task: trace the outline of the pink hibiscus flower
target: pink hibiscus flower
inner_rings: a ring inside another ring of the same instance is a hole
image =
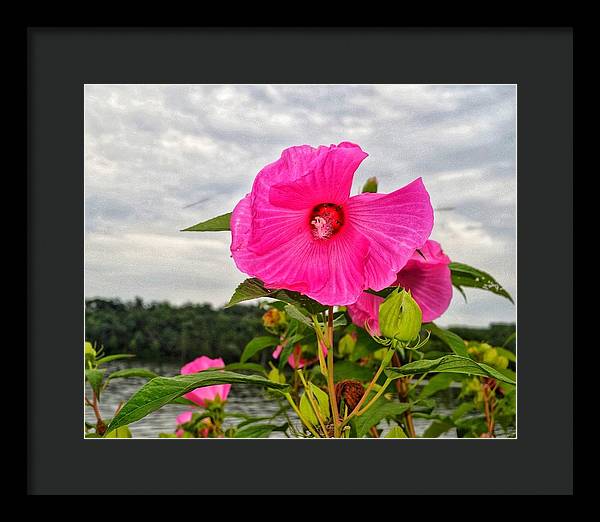
[[[297,344],[288,358],[288,363],[292,369],[299,369],[316,362],[318,360],[318,356],[312,359],[306,359],[302,357],[302,349],[300,344]],[[278,345],[274,351],[273,350],[272,356],[274,359],[278,359],[283,349],[282,345]],[[327,355],[327,348],[323,346],[322,348],[325,356]]]
[[[221,401],[226,401],[231,385],[229,384],[223,384],[198,388],[184,395],[184,397],[201,406],[205,406],[207,401],[212,401],[219,397]],[[206,356],[201,356],[183,366],[180,371],[181,375],[192,374],[210,368],[217,368],[225,366],[224,361],[220,358],[212,359]]]
[[[423,322],[430,322],[441,316],[448,309],[452,296],[452,291],[451,273],[449,267],[450,260],[436,241],[428,240],[424,246],[420,249],[425,259],[416,251],[403,269],[399,272],[393,286],[400,286],[410,291],[413,297],[421,309]],[[380,334],[378,321],[379,307],[384,299],[364,292],[356,302],[348,307],[348,312],[353,322],[359,326],[364,327],[366,323],[371,330],[378,335]]]
[[[388,194],[367,193],[349,197],[354,173],[367,154],[357,145],[345,142],[335,146],[314,148],[306,145],[285,149],[279,160],[263,168],[256,177],[251,192],[236,205],[231,218],[232,243],[231,252],[236,265],[242,272],[261,279],[267,288],[282,288],[300,292],[325,305],[345,305],[355,303],[364,289],[380,290],[394,283],[398,271],[407,263],[414,251],[425,243],[433,228],[433,211],[428,194],[420,178],[400,189]]]

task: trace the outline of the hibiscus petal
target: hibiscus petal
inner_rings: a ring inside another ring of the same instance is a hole
[[[246,261],[248,268],[247,273],[261,279],[267,288],[283,288],[307,294],[320,290],[327,282],[329,275],[329,267],[327,257],[327,251],[322,242],[314,240],[311,233],[307,230],[301,233],[281,234],[281,243],[270,242],[270,237],[264,238],[250,249]],[[270,244],[272,248],[265,248],[259,254],[257,246]]]
[[[329,277],[325,285],[318,291],[306,295],[325,305],[347,305],[355,302],[361,294],[364,287],[365,276],[364,269],[369,253],[370,244],[368,239],[347,223],[332,239],[321,241],[327,249],[326,257],[329,265]]]
[[[422,179],[418,178],[407,186],[388,194],[363,194],[350,198],[344,207],[347,220],[370,240],[371,246],[365,269],[366,288],[380,290],[392,284],[396,280],[396,275],[412,256],[416,249],[424,245],[433,227],[433,211],[428,193],[423,184]]]
[[[380,304],[385,300],[381,297],[364,292],[363,292],[355,303],[348,306],[348,312],[353,323],[362,328],[368,327],[375,335],[380,335],[379,322],[378,324],[379,308]]]
[[[309,171],[298,177],[294,174],[289,181],[273,185],[270,189],[269,196],[269,202],[274,206],[298,210],[305,209],[310,210],[319,204],[326,203],[343,204],[349,196],[355,171],[367,155],[360,147],[346,143],[341,146],[331,146],[324,155],[320,150],[316,152],[313,160],[309,162],[304,158],[292,164],[302,164],[301,169],[310,164]]]
[[[235,263],[239,270],[246,273],[248,272],[249,264],[247,245],[251,230],[252,219],[251,204],[251,199],[250,195],[246,195],[236,206],[233,211],[230,221],[230,227],[232,236],[232,240],[230,250]]]

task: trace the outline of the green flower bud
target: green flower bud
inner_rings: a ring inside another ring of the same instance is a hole
[[[268,379],[273,382],[284,384],[285,384],[286,380],[285,375],[281,372],[279,372],[278,368],[272,366],[272,370],[268,373]]]
[[[490,348],[485,351],[483,355],[483,362],[490,365],[494,365],[498,356],[498,354],[496,350],[490,347]]]
[[[508,367],[509,361],[507,360],[509,359],[504,356],[498,356],[495,361],[495,367],[500,369],[504,369]]]
[[[84,346],[84,350],[85,364],[87,368],[91,367],[95,365],[95,362],[96,352],[90,342],[85,342]]]
[[[415,300],[411,296],[410,291],[406,291],[398,286],[384,301],[379,308],[379,323],[382,336],[399,341],[407,343],[416,339],[420,332],[422,320],[422,312]]]

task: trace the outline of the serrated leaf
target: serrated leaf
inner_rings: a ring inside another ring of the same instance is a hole
[[[284,391],[289,389],[288,385],[270,381],[264,377],[256,375],[245,375],[223,370],[206,370],[197,373],[172,377],[156,377],[145,384],[127,401],[112,420],[107,431],[115,429],[121,426],[131,424],[143,418],[147,415],[187,393],[197,388],[219,384],[252,384],[275,390]]]
[[[452,284],[460,289],[464,287],[479,288],[507,298],[514,304],[512,297],[491,275],[483,271],[462,263],[456,262],[452,262],[448,265],[451,271]]]
[[[225,214],[218,216],[184,229],[182,231],[230,231],[230,221],[232,213],[230,212]]]
[[[265,297],[276,299],[305,309],[308,313],[313,314],[324,311],[327,308],[314,300],[300,293],[287,290],[277,289],[267,289],[259,279],[255,278],[249,278],[242,282],[236,289],[230,300],[225,307],[229,307],[245,301]]]
[[[473,359],[456,355],[449,355],[433,360],[423,359],[406,364],[401,367],[391,367],[384,371],[390,379],[396,379],[408,375],[416,375],[430,372],[443,373],[460,373],[464,374],[491,377],[499,381],[511,384],[517,384],[514,380],[488,365],[474,361]]]
[[[244,363],[253,356],[257,353],[264,349],[268,347],[275,346],[279,343],[279,338],[272,336],[260,336],[253,339],[246,345],[240,358],[240,362]]]

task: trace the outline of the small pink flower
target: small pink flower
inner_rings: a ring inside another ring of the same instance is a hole
[[[398,271],[406,264],[414,251],[425,243],[433,227],[433,212],[428,194],[420,178],[406,186],[389,194],[366,193],[350,197],[354,173],[367,154],[357,145],[344,142],[337,145],[314,148],[306,145],[285,149],[279,160],[263,168],[257,175],[251,192],[236,205],[231,218],[232,243],[231,252],[236,265],[242,272],[261,279],[267,288],[282,288],[300,292],[325,305],[345,305],[355,303],[364,289],[380,290],[394,283]]]
[[[221,401],[226,401],[231,385],[229,384],[224,384],[220,385],[215,385],[198,388],[184,395],[184,397],[201,406],[205,406],[207,401],[212,401],[219,397]],[[224,361],[220,358],[212,359],[206,356],[201,356],[183,366],[180,372],[182,375],[191,374],[211,368],[221,368],[225,366]]]
[[[430,322],[441,316],[448,309],[452,296],[452,291],[451,273],[449,267],[450,260],[436,241],[428,240],[424,246],[420,249],[423,254],[424,258],[416,251],[403,269],[399,272],[393,286],[401,286],[406,289],[410,289],[412,295],[422,311],[422,322]],[[356,302],[348,307],[348,312],[353,322],[362,328],[366,324],[375,334],[380,335],[378,320],[379,308],[384,299],[364,292]]]
[[[183,429],[177,429],[175,433],[176,435],[176,437],[181,438],[184,436],[185,432]]]
[[[302,358],[302,349],[300,344],[297,344],[294,348],[287,361],[291,368],[295,369],[302,368],[317,361],[318,357],[312,359],[308,359]],[[280,355],[283,347],[279,344],[273,352],[271,356],[275,359],[278,359]],[[323,350],[325,357],[327,354],[327,348],[323,346]]]
[[[176,425],[180,425],[184,424],[188,422],[192,419],[193,412],[191,411],[187,411],[182,413],[176,417]]]

